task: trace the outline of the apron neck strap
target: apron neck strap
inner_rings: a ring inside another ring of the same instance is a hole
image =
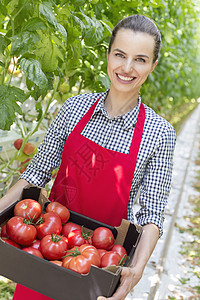
[[[145,120],[145,108],[143,103],[141,102],[138,116],[134,131],[134,132],[130,149],[129,154],[137,157],[139,150],[141,142],[143,131]],[[135,159],[134,161],[136,161]]]
[[[101,97],[100,96],[90,108],[88,111],[77,124],[74,129],[77,132],[81,133],[84,128],[91,118],[97,104]]]

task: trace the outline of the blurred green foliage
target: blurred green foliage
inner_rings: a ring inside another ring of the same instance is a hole
[[[170,121],[176,123],[175,112],[180,120],[194,105],[200,93],[200,86],[197,79],[200,73],[199,44],[199,9],[193,0],[153,0],[149,1],[143,0],[62,0],[30,0],[0,0],[0,112],[1,116],[0,123],[0,129],[9,130],[16,118],[22,116],[21,103],[32,96],[35,100],[37,114],[29,117],[38,121],[44,117],[42,107],[50,104],[54,98],[61,104],[69,97],[77,93],[88,91],[102,91],[109,88],[109,80],[106,71],[106,52],[112,27],[122,18],[133,14],[142,14],[151,18],[155,21],[162,33],[162,48],[159,63],[155,70],[149,77],[142,89],[142,96],[144,102]],[[25,79],[25,86],[21,92],[21,87],[12,87],[13,77],[21,73]],[[10,66],[11,58],[13,60],[12,69]],[[49,103],[45,102],[48,97]]]

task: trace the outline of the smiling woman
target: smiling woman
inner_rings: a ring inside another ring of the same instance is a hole
[[[120,21],[114,28],[111,37],[107,54],[107,58],[108,64],[107,68],[111,83],[110,91],[105,104],[112,117],[120,113],[124,114],[137,105],[138,96],[141,86],[146,80],[148,76],[154,69],[157,64],[157,62],[161,45],[161,34],[153,21],[146,17],[139,15],[135,15],[126,18]],[[115,98],[115,101],[111,100]]]
[[[153,70],[157,64],[157,59],[154,63],[154,52],[155,42],[153,37],[147,33],[135,32],[130,29],[121,28],[118,32],[107,55],[107,68],[109,77],[111,81],[109,94],[105,102],[106,107],[109,115],[113,117],[118,115],[119,112],[124,114],[137,105],[139,92],[142,85],[146,80],[148,76]]]
[[[143,232],[132,261],[130,267],[123,267],[121,274],[121,284],[110,299],[117,300],[123,300],[130,291],[138,282],[142,276],[146,264],[163,230],[164,211],[171,186],[171,181],[173,158],[176,136],[172,126],[141,101],[140,88],[156,66],[161,42],[160,33],[152,20],[140,15],[135,15],[124,19],[114,28],[107,54],[107,68],[110,79],[110,89],[103,93],[88,93],[67,99],[49,128],[44,141],[19,181],[7,194],[1,201],[4,203],[15,199],[24,186],[29,183],[43,187],[51,178],[53,169],[60,167],[49,197],[51,201],[56,201],[64,205],[69,209],[112,226],[119,226],[123,218],[143,226]],[[18,285],[13,299],[17,300],[50,299],[42,295]],[[139,202],[141,207],[134,215],[133,204],[140,188]]]

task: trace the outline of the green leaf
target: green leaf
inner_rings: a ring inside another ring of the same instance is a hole
[[[55,44],[60,46],[60,48],[61,46],[63,50],[66,51],[66,47],[64,45],[58,37],[54,35],[52,35],[52,40]]]
[[[12,16],[14,23],[13,25],[15,30],[15,33],[18,32],[18,29],[22,29],[21,28],[25,22],[25,20],[27,20],[31,17],[33,16],[35,9],[34,1],[20,0],[16,0],[18,1],[10,1],[9,5],[10,7],[10,9],[8,9],[9,14]]]
[[[112,30],[110,26],[103,21],[101,19],[100,21],[106,28],[109,32],[111,35],[112,31]]]
[[[37,55],[39,62],[40,60],[42,70],[46,73],[47,72],[53,72],[57,69],[58,63],[58,59],[62,60],[63,62],[64,58],[62,53],[60,50],[54,40],[56,39],[52,39],[56,36],[51,37],[45,34],[41,33],[40,35],[41,37],[40,41],[36,44],[37,50],[36,48],[35,54]]]
[[[55,25],[54,24],[56,30],[61,33],[65,40],[67,40],[67,33],[65,29],[61,24],[57,22]]]
[[[46,30],[47,28],[46,24],[45,23],[42,19],[38,17],[34,17],[34,18],[29,19],[24,25],[22,29],[24,31],[31,31],[42,30]]]
[[[27,86],[28,90],[32,90],[33,86],[34,88],[34,83],[31,81],[26,77],[26,88]]]
[[[6,16],[8,15],[8,12],[6,6],[4,6],[0,1],[0,10],[3,15]]]
[[[54,88],[53,84],[55,79],[54,74],[51,72],[45,74],[47,78],[48,82],[48,90],[53,90]]]
[[[62,34],[66,41],[67,37],[67,33],[64,27],[59,23],[58,22],[52,10],[52,7],[49,2],[44,1],[43,3],[40,3],[39,7],[39,11],[45,18],[46,16],[47,21],[54,26],[55,29]]]
[[[11,47],[11,55],[19,56],[31,50],[35,49],[35,43],[40,40],[39,33],[26,31],[25,32],[21,32],[21,33],[12,37],[13,41]]]
[[[100,72],[98,79],[106,89],[109,89],[110,85],[110,80],[108,76],[108,75],[103,72]]]
[[[46,17],[47,21],[51,23],[52,24],[56,23],[57,21],[55,15],[53,14],[52,7],[49,2],[45,1],[44,0],[41,4],[40,2],[39,9],[40,14],[41,14]]]
[[[104,28],[100,21],[97,20],[96,17],[90,18],[84,14],[83,14],[88,24],[86,26],[84,38],[85,43],[92,46],[100,42],[103,36]]]
[[[5,35],[0,34],[0,51],[2,54],[6,47],[10,44],[10,43],[9,39],[4,36]]]
[[[27,155],[23,152],[18,152],[19,154],[17,156],[17,160],[21,162],[27,161],[26,160],[30,157]]]
[[[44,90],[47,91],[48,83],[48,81],[44,73],[42,72],[40,64],[37,60],[31,58],[31,59],[22,58],[20,61],[20,65],[21,69],[24,73],[27,78],[31,81],[35,83],[39,88]]]
[[[16,87],[12,86],[10,86],[0,85],[0,116],[1,114],[0,123],[0,129],[5,130],[9,130],[11,125],[12,125],[16,117],[15,112],[22,114],[22,111],[20,107],[17,103],[17,101],[21,102],[22,103],[25,101],[26,97],[24,91]]]
[[[87,0],[73,0],[71,1],[73,5],[78,6],[84,5],[86,1]]]
[[[76,14],[71,14],[72,18],[73,20],[74,18],[74,20],[83,31],[85,29],[85,25],[82,20],[75,15]]]

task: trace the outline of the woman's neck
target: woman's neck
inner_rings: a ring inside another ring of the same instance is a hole
[[[126,114],[127,113],[137,106],[138,102],[139,93],[138,92],[135,94],[130,96],[122,95],[115,93],[114,93],[110,90],[105,100],[105,109],[106,109],[108,114],[111,118]]]

